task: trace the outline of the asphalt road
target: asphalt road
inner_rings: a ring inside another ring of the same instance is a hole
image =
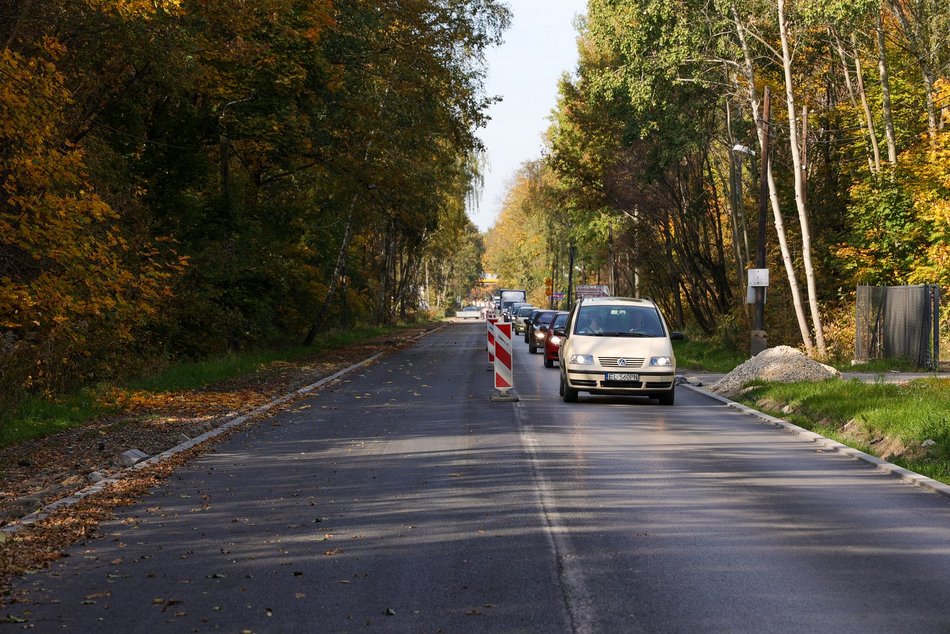
[[[350,632],[950,632],[950,500],[909,485],[848,457],[816,451],[814,445],[682,388],[673,407],[660,407],[655,401],[581,395],[581,403],[566,405],[557,396],[557,375],[515,337],[516,404],[494,402],[484,346],[484,323],[448,325],[408,350],[391,355],[219,445],[216,451],[194,462],[115,522],[103,526],[103,537],[73,549],[69,557],[20,582],[16,590],[29,589],[33,603],[9,610],[35,631],[116,632]]]

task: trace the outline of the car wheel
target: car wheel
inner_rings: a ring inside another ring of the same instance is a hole
[[[547,368],[553,368],[554,363],[552,362],[554,361],[548,358],[544,358],[544,366]]]
[[[668,392],[660,395],[658,399],[660,405],[669,406],[674,405],[675,399],[675,388]]]
[[[532,354],[536,353],[537,349],[536,345],[532,342],[530,343],[529,344],[529,353]]]
[[[576,403],[578,400],[578,391],[571,388],[567,383],[563,375],[561,377],[561,395],[564,402],[569,403]]]

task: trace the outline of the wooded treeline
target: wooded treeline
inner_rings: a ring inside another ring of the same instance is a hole
[[[562,79],[546,156],[521,170],[499,221],[486,240],[488,265],[507,279],[524,281],[539,301],[544,277],[554,273],[558,290],[566,290],[569,249],[575,247],[576,281],[610,283],[616,293],[654,297],[674,323],[730,338],[747,347],[749,322],[745,273],[755,262],[760,159],[767,126],[772,167],[767,175],[767,267],[772,271],[765,322],[770,344],[800,345],[817,356],[849,358],[853,347],[855,285],[941,284],[945,297],[950,286],[950,131],[946,125],[950,94],[950,3],[934,0],[672,0],[591,0],[578,37],[580,60],[576,75]],[[763,95],[767,87],[772,95],[770,122],[763,119]],[[945,301],[942,330],[950,329]]]
[[[0,290],[0,407],[30,393],[52,393],[90,381],[124,376],[156,360],[204,356],[244,347],[303,341],[322,329],[346,322],[388,323],[466,292],[479,274],[481,239],[465,212],[466,199],[477,181],[479,144],[474,135],[491,100],[483,94],[483,50],[497,42],[508,21],[508,10],[496,0],[21,0],[0,0]]]

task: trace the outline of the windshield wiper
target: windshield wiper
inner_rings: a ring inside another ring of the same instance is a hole
[[[640,332],[606,332],[604,333],[589,333],[589,336],[618,337],[643,338],[650,338],[658,336]]]

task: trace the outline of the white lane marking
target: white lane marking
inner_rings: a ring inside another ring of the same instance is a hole
[[[557,570],[561,585],[562,594],[573,632],[577,634],[588,634],[594,631],[590,606],[591,602],[582,574],[574,564],[577,560],[572,551],[568,531],[557,509],[553,489],[542,473],[537,440],[533,437],[531,428],[524,419],[524,412],[522,403],[516,403],[515,411],[521,443],[530,461],[539,499],[540,510],[547,529],[546,534],[557,563]]]

